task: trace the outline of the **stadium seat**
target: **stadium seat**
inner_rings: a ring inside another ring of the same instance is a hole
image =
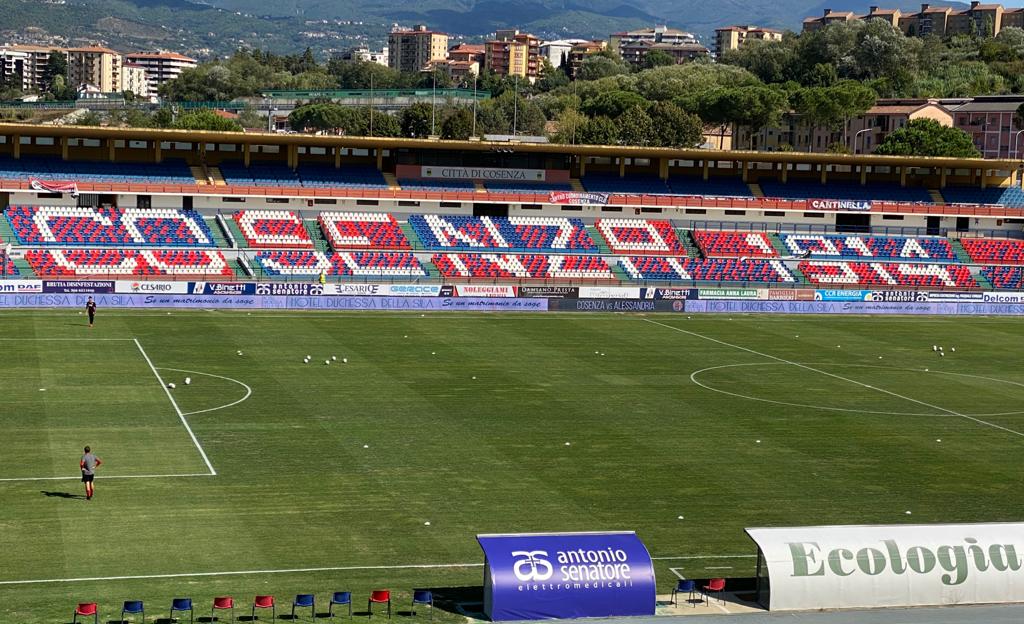
[[[437,254],[431,259],[445,278],[514,279],[571,280],[577,279],[596,280],[611,280],[615,277],[606,260],[599,256],[523,255],[474,254]]]
[[[368,616],[372,618],[372,606],[375,604],[386,604],[388,617],[390,620],[391,616],[391,599],[389,590],[373,590],[368,600]]]
[[[234,610],[235,602],[232,596],[222,596],[214,598],[212,603],[210,620],[211,622],[216,619],[214,615],[215,611],[220,610],[226,610],[230,611],[231,617],[231,621],[235,622]]]
[[[77,207],[11,206],[4,213],[20,244],[47,246],[107,246],[216,247],[213,236],[206,222],[198,212],[188,209],[97,208]]]
[[[800,255],[810,251],[810,258],[872,258],[884,260],[903,260],[958,261],[948,239],[940,237],[890,237],[835,234],[781,234],[780,238],[792,255]]]
[[[155,277],[164,276],[221,278],[234,276],[233,272],[226,259],[220,251],[192,250],[75,249],[30,249],[25,252],[25,258],[38,277],[106,276],[115,277]]]
[[[411,215],[408,220],[427,249],[476,251],[493,250],[509,250],[529,252],[564,251],[597,252],[597,246],[591,238],[582,220],[560,217],[491,217]]]
[[[879,286],[886,287],[897,286],[915,288],[957,288],[961,289],[978,288],[978,285],[967,266],[954,264],[898,263],[867,263],[832,261],[801,261],[798,268],[811,284],[825,286]]]
[[[634,253],[680,255],[686,255],[686,249],[679,239],[671,222],[660,220],[630,219],[597,219],[595,225],[612,252],[618,254]]]
[[[783,262],[778,260],[704,259],[668,257],[629,257],[620,259],[620,265],[633,280],[708,282],[773,283],[795,283],[796,279]]]
[[[983,189],[979,187],[948,186],[940,190],[942,195],[949,204],[985,204],[1000,205],[1017,208],[1024,208],[1024,191],[1018,186],[1012,185],[1008,187],[990,187]]]
[[[94,624],[98,624],[98,604],[94,602],[89,603],[79,603],[74,610],[73,622],[76,623],[79,616],[86,618],[90,616],[94,617]]]
[[[19,271],[11,258],[8,257],[5,250],[0,249],[0,277],[19,277]]]
[[[276,250],[259,252],[254,258],[259,267],[270,277],[302,276],[316,278],[322,273],[328,276],[344,276],[394,278],[424,277],[428,274],[414,254],[399,252],[343,252],[328,254],[311,251],[281,251]]]
[[[233,217],[244,238],[247,246],[251,248],[313,248],[314,244],[300,216],[293,211],[261,210],[248,210],[235,213]]]
[[[746,232],[703,230],[693,230],[692,235],[703,255],[708,258],[725,257],[772,258],[780,256],[778,252],[774,247],[768,234],[761,232]]]
[[[629,175],[621,178],[617,173],[590,173],[580,180],[586,191],[615,194],[634,195],[668,195],[672,193],[667,183],[656,175]]]
[[[398,182],[402,190],[408,190],[434,192],[471,192],[475,191],[475,185],[473,181],[467,180],[427,179],[421,179],[399,178]]]
[[[292,602],[291,617],[293,621],[297,619],[295,614],[296,608],[309,608],[311,619],[315,621],[316,617],[315,604],[315,594],[298,594]]]
[[[326,212],[319,215],[318,222],[324,235],[334,250],[349,249],[403,250],[411,249],[411,244],[395,218],[388,213],[360,213]]]
[[[494,181],[495,182],[488,181],[483,183],[487,192],[547,195],[553,192],[568,192],[573,190],[572,186],[567,183],[520,182]]]
[[[994,288],[1002,290],[1024,290],[1024,271],[1023,267],[1002,266],[994,267],[983,267],[980,272],[992,284]]]
[[[177,610],[182,612],[188,611],[190,616],[190,622],[194,622],[194,616],[193,603],[191,598],[173,598],[168,620],[175,621],[174,614]]]
[[[145,614],[143,601],[137,600],[129,600],[123,602],[121,614],[119,619],[123,622],[127,613],[132,615],[141,614],[142,618],[142,622],[145,622]]]
[[[387,189],[388,185],[382,173],[371,165],[358,165],[346,164],[339,168],[324,164],[305,164],[298,167],[297,174],[302,186],[309,188],[343,188],[366,189]]]
[[[672,193],[678,195],[714,197],[753,197],[750,187],[736,174],[735,176],[710,176],[708,180],[704,180],[702,176],[670,176],[667,183]]]
[[[836,181],[829,181],[826,185],[817,180],[812,181],[791,179],[786,183],[766,179],[758,181],[765,197],[800,200],[823,199],[861,201],[882,201],[916,203],[932,203],[933,199],[927,188],[919,187],[904,187],[896,183],[873,182],[862,186],[858,182]]]
[[[428,605],[430,608],[430,619],[433,620],[433,606],[434,608],[432,592],[429,590],[414,590],[412,601],[412,613],[414,617],[416,614],[416,605]]]
[[[673,588],[670,603],[678,606],[677,598],[679,595],[686,594],[688,595],[688,602],[693,608],[697,607],[693,598],[696,591],[696,583],[694,580],[686,579],[679,579],[675,587]]]
[[[704,595],[707,600],[708,604],[710,604],[710,595],[715,594],[720,601],[725,602],[722,598],[722,593],[725,588],[726,582],[724,578],[714,578],[709,580],[708,584],[704,585],[702,588]]]
[[[270,609],[272,613],[272,621],[276,619],[276,605],[274,596],[270,595],[256,595],[253,601],[250,620],[251,621],[257,620],[256,609]]]
[[[333,593],[329,603],[328,616],[333,618],[333,605],[347,605],[350,618],[352,617],[352,596],[350,591],[338,591]]]
[[[76,161],[34,156],[26,156],[20,159],[0,158],[0,179],[24,181],[33,178],[53,182],[187,185],[195,185],[196,181],[187,164],[181,160],[166,160],[160,163],[145,163],[94,161]]]
[[[1002,265],[1024,265],[1024,241],[1007,239],[971,238],[965,238],[959,240],[969,256],[971,261],[979,264]]]

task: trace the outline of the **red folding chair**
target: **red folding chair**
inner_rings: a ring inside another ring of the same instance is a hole
[[[211,622],[215,619],[214,614],[215,610],[230,610],[231,614],[231,621],[235,622],[234,609],[235,604],[232,596],[222,596],[220,597],[215,597],[211,609]]]
[[[73,622],[77,623],[77,617],[82,616],[86,618],[90,616],[94,617],[94,624],[98,624],[98,606],[96,602],[89,603],[79,603],[74,610]]]
[[[391,619],[391,605],[390,590],[373,590],[368,601],[368,617],[372,617],[372,605],[375,603],[387,605],[388,618]]]
[[[703,586],[703,591],[707,603],[709,604],[709,595],[714,593],[721,602],[724,602],[721,595],[725,587],[726,582],[724,578],[714,578],[709,580],[708,584]]]
[[[257,595],[254,599],[252,609],[251,620],[257,620],[256,609],[271,609],[272,613],[272,620],[276,620],[276,606],[274,597],[270,595]]]

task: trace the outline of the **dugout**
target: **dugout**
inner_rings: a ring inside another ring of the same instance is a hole
[[[757,546],[757,603],[772,611],[980,604],[1024,602],[1024,523],[828,526],[769,528],[749,528],[744,530]]]

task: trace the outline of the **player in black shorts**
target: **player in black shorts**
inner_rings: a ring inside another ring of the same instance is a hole
[[[94,494],[94,487],[93,483],[96,469],[102,464],[101,460],[92,453],[90,447],[87,445],[84,449],[84,453],[80,461],[80,467],[82,475],[82,481],[85,485],[87,500],[91,500]]]
[[[94,323],[94,319],[96,310],[96,303],[94,302],[92,297],[89,297],[86,306],[86,311],[88,315],[89,323],[89,327],[92,328]]]

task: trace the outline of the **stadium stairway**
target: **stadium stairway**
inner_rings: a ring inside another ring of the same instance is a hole
[[[0,241],[5,245],[8,243],[17,243],[17,238],[6,216],[0,215]]]
[[[704,257],[694,239],[690,230],[681,229],[677,229],[676,232],[679,239],[687,251],[687,257],[691,258],[700,259]]]
[[[622,266],[617,258],[608,258],[607,262],[612,271],[612,272],[616,279],[626,282],[631,281],[632,279]]]
[[[313,242],[316,250],[325,253],[330,253],[330,244],[324,236],[319,224],[317,220],[313,219],[304,219],[303,223],[310,238]]]
[[[932,199],[933,203],[940,204],[947,204],[939,189],[927,189]]]
[[[193,177],[195,178],[197,185],[203,186],[210,185],[210,181],[207,174],[202,166],[190,166],[189,168]]]
[[[479,181],[474,181],[474,193],[486,193],[487,191],[486,187],[484,186],[483,182]]]
[[[759,184],[755,183],[748,183],[748,186],[752,195],[756,198],[763,198],[765,197],[764,193]]]
[[[420,239],[417,235],[415,230],[411,224],[407,221],[403,221],[398,223],[409,242],[413,250],[425,249],[425,247]]]
[[[972,268],[971,273],[975,280],[982,289],[983,290],[995,290],[995,288],[991,281],[983,274],[980,268]]]
[[[769,233],[769,238],[771,242],[773,247],[777,252],[781,256],[785,257],[791,255],[791,253],[782,241],[778,233]]]
[[[587,192],[581,181],[577,178],[571,178],[569,182],[571,189],[575,192]]]
[[[203,217],[213,237],[213,240],[218,248],[230,248],[230,245],[220,225],[214,217]]]
[[[385,182],[387,183],[388,189],[393,191],[397,190],[401,190],[401,188],[396,177],[393,173],[387,172],[382,172]]]
[[[796,281],[795,284],[809,284],[809,282],[804,275],[800,270],[798,266],[799,262],[793,262],[791,263],[786,263],[788,268]]]
[[[17,269],[21,278],[34,278],[36,275],[28,261],[24,257],[20,258],[12,258],[12,262]]]
[[[208,167],[207,171],[209,179],[214,186],[226,186],[226,182],[223,177],[223,176],[218,167]]]
[[[958,239],[950,238],[949,242],[958,262],[964,264],[971,264],[972,260],[966,250]]]
[[[223,220],[227,225],[236,244],[239,248],[243,248],[247,246],[247,240],[242,233],[235,219],[231,215],[226,215]]]
[[[597,247],[598,251],[601,255],[611,255],[611,250],[597,228],[591,224],[585,227]]]

